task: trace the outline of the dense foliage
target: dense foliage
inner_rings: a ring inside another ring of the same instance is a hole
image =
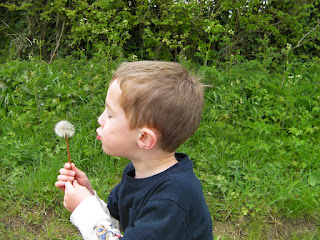
[[[2,20],[0,27],[1,52],[13,58],[26,58],[31,55],[38,56],[49,61],[58,56],[73,55],[79,57],[90,57],[94,55],[104,56],[110,59],[122,56],[131,59],[191,60],[202,65],[217,64],[224,62],[234,63],[243,59],[263,59],[266,54],[272,62],[283,59],[284,53],[280,51],[291,45],[291,53],[303,59],[319,58],[320,36],[319,20],[320,16],[320,2],[308,0],[287,0],[283,1],[263,0],[219,0],[215,1],[203,0],[135,0],[125,1],[103,0],[80,0],[76,1],[62,0],[41,0],[37,1],[25,0],[17,0],[0,3],[0,16]]]

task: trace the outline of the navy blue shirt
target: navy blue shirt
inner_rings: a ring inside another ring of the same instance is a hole
[[[113,217],[119,220],[124,234],[122,239],[127,240],[168,240],[172,239],[177,240],[181,239],[186,240],[190,239],[197,240],[212,240],[213,238],[211,217],[203,194],[201,183],[195,175],[193,171],[193,165],[189,158],[186,154],[176,153],[175,156],[179,162],[165,171],[148,178],[138,179],[135,178],[135,170],[132,163],[128,164],[125,169],[123,175],[122,180],[111,192],[108,198],[108,207],[110,212]]]

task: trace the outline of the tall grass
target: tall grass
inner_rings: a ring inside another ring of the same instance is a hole
[[[319,65],[310,63],[297,63],[284,79],[281,70],[270,71],[258,62],[250,61],[235,66],[227,71],[213,67],[203,67],[194,69],[198,75],[202,75],[205,85],[205,105],[202,122],[196,134],[178,149],[189,154],[194,164],[196,173],[202,182],[208,204],[213,218],[222,221],[226,219],[237,220],[244,218],[257,219],[264,217],[306,218],[319,220],[320,210],[320,142],[320,90]],[[65,142],[54,134],[54,125],[63,118],[75,124],[76,133],[70,140],[71,159],[81,169],[87,173],[99,195],[106,198],[110,190],[119,182],[123,168],[129,162],[125,159],[109,157],[104,154],[96,137],[97,118],[103,110],[108,83],[119,62],[105,62],[101,59],[77,60],[66,58],[49,64],[35,60],[27,61],[14,61],[2,63],[0,67],[0,161],[1,180],[0,192],[2,220],[5,224],[0,224],[0,230],[5,238],[15,236],[7,225],[9,219],[16,215],[28,223],[36,225],[44,219],[38,215],[40,211],[53,212],[56,219],[68,220],[68,213],[63,209],[62,202],[63,195],[54,186],[58,171],[67,160]],[[50,225],[46,229],[48,239],[55,238],[68,239],[68,234],[58,236],[55,229]],[[31,216],[24,214],[27,208],[35,212]]]
[[[246,62],[233,68],[230,76],[220,70],[204,68],[204,80],[209,82],[214,86],[206,90],[206,104],[204,112],[204,120],[194,138],[190,140],[190,145],[184,146],[184,150],[191,151],[195,159],[196,168],[205,183],[205,188],[212,193],[207,197],[212,199],[214,209],[213,214],[223,219],[227,217],[238,216],[250,216],[275,214],[287,217],[300,217],[305,215],[319,217],[319,186],[320,180],[319,171],[320,137],[319,133],[320,93],[319,67],[312,64],[302,64],[295,66],[295,73],[290,73],[283,86],[281,86],[281,73],[265,71],[257,62]]]

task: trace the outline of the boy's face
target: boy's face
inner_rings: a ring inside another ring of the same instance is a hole
[[[121,157],[130,158],[135,151],[137,146],[137,140],[139,137],[139,131],[136,129],[129,129],[129,122],[122,107],[120,106],[119,102],[119,98],[122,92],[118,83],[116,79],[109,87],[107,94],[105,103],[106,107],[104,111],[100,116],[98,120],[100,127],[96,130],[98,135],[97,139],[101,141],[103,151],[109,155]]]

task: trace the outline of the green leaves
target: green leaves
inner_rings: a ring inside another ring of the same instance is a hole
[[[309,185],[314,186],[312,187],[319,185],[320,183],[320,169],[319,169],[317,170],[316,170],[312,172],[308,175],[308,181]]]
[[[139,59],[157,59],[175,61],[184,59],[204,65],[216,65],[225,64],[227,70],[234,64],[245,60],[262,59],[266,67],[282,64],[287,68],[290,57],[300,56],[307,60],[319,58],[319,45],[318,2],[306,4],[303,0],[295,1],[291,0],[284,3],[275,1],[238,1],[228,0],[215,2],[171,0],[165,1],[154,0],[150,1],[144,0],[125,1],[97,0],[90,1],[84,0],[73,1],[59,0],[53,0],[48,3],[43,0],[37,1],[18,1],[0,4],[2,17],[5,23],[1,26],[1,49],[13,59],[21,58],[25,59],[38,56],[51,62],[53,58],[72,54],[80,58],[89,58],[95,55],[109,59],[115,59],[120,56],[128,58],[133,54]]]

